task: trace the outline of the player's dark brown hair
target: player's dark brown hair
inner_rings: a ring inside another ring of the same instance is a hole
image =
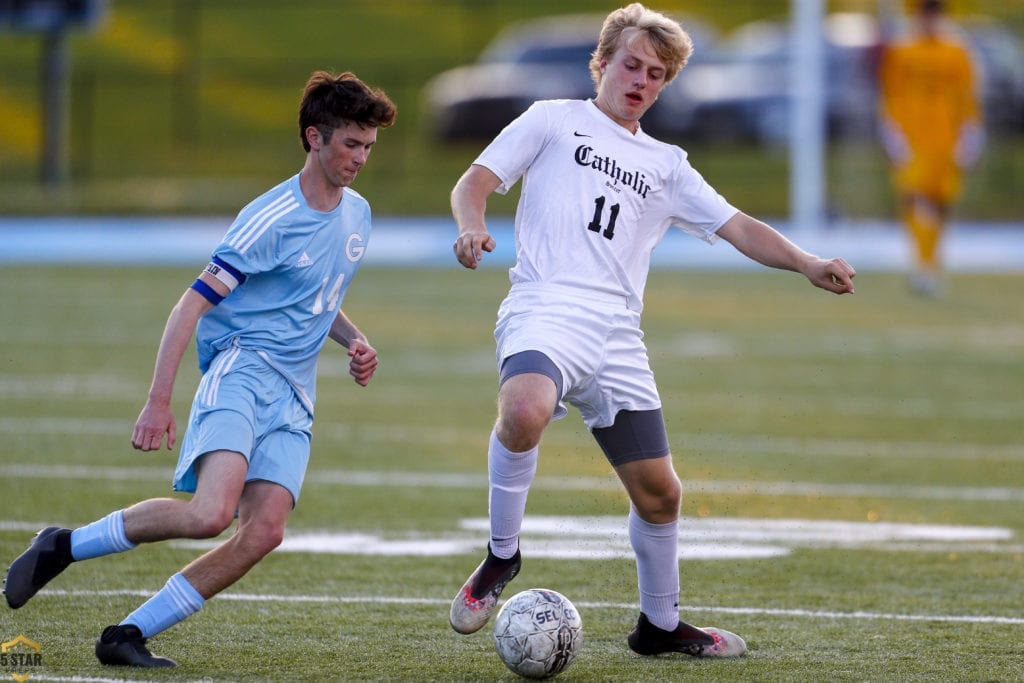
[[[360,126],[385,128],[393,125],[398,109],[383,91],[369,87],[350,71],[335,75],[325,71],[316,71],[310,77],[305,86],[299,110],[299,136],[305,151],[310,152],[310,146],[305,134],[307,127],[316,126],[327,143],[336,128],[349,123],[354,123]]]

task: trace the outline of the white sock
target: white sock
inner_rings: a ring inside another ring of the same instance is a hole
[[[679,622],[678,600],[680,590],[678,556],[678,520],[665,524],[654,524],[644,521],[631,505],[628,521],[629,538],[636,557],[641,610],[652,624],[662,629],[671,631],[675,629]]]
[[[493,555],[504,559],[511,558],[518,549],[519,534],[524,516],[528,493],[537,468],[539,446],[521,453],[510,452],[499,440],[492,429],[489,443],[488,458],[489,484],[489,510],[491,534],[490,547]]]

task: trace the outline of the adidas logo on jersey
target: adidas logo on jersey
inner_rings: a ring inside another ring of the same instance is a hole
[[[309,257],[307,253],[303,252],[303,253],[296,264],[296,267],[301,268],[308,267],[313,265],[313,260]]]

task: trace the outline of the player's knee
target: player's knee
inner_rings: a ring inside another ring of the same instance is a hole
[[[499,425],[497,429],[497,436],[501,443],[510,451],[514,453],[521,453],[530,450],[539,444],[543,429],[531,423],[513,423]]]
[[[271,523],[250,523],[239,528],[236,539],[240,547],[255,561],[268,554],[279,546],[283,542],[284,534],[284,525]]]
[[[190,503],[189,518],[191,532],[189,536],[193,538],[210,538],[218,536],[232,524],[235,518],[236,506],[225,501],[218,501],[212,504],[194,497]]]
[[[659,492],[659,496],[663,509],[668,512],[678,515],[681,506],[682,498],[682,484],[678,477],[673,472],[672,476],[667,478]]]
[[[648,503],[647,509],[642,516],[646,519],[660,523],[664,523],[678,518],[681,504],[681,496],[664,495],[659,497],[651,498]]]
[[[659,506],[663,513],[674,517],[678,516],[681,506],[682,499],[681,488],[678,484],[675,487],[664,492],[660,498]]]
[[[280,546],[284,539],[284,525],[271,525],[264,529],[261,535],[261,547],[266,554]]]
[[[531,449],[539,443],[544,430],[550,421],[551,411],[542,405],[525,401],[518,401],[502,406],[497,425],[497,436],[504,446],[514,452],[521,452]]]
[[[233,520],[233,513],[231,514],[209,515],[201,516],[197,515],[193,516],[192,529],[191,537],[203,539],[215,537],[219,535],[229,527]]]
[[[644,520],[654,523],[667,523],[678,518],[682,500],[682,487],[677,477],[673,477],[662,482],[657,486],[646,489],[641,496],[634,496],[633,504],[637,511]]]

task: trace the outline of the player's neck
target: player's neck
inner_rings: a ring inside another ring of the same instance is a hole
[[[314,210],[324,212],[329,212],[335,209],[342,199],[344,188],[330,183],[318,167],[311,168],[311,164],[307,162],[299,176],[299,186],[307,205]]]
[[[618,125],[627,130],[630,134],[635,135],[639,128],[639,120],[622,118],[616,115],[608,104],[597,97],[593,101],[598,110]]]

